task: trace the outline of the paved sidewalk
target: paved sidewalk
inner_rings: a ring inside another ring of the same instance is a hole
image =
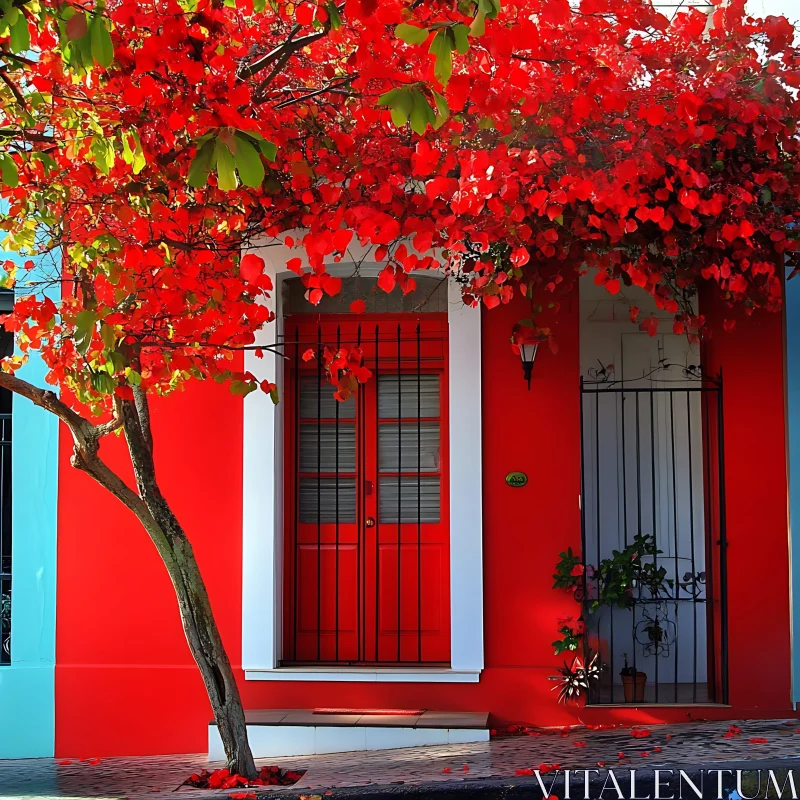
[[[800,720],[770,720],[733,723],[742,733],[728,734],[731,722],[700,722],[649,727],[649,735],[638,738],[630,728],[591,730],[584,728],[496,738],[487,743],[425,747],[397,750],[274,759],[259,762],[307,772],[295,786],[215,791],[179,788],[181,781],[200,768],[209,767],[204,755],[95,759],[67,762],[51,759],[0,761],[0,798],[129,798],[133,800],[203,800],[245,792],[311,797],[350,794],[359,787],[385,787],[387,793],[397,794],[424,789],[466,788],[481,782],[484,789],[495,784],[500,789],[534,780],[517,774],[517,770],[548,764],[573,769],[644,768],[671,765],[681,768],[737,763],[778,762],[800,768]]]

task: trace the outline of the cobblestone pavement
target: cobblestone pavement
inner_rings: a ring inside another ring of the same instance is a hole
[[[337,794],[337,789],[386,785],[396,790],[399,784],[415,786],[429,782],[460,782],[490,778],[514,778],[517,770],[551,764],[571,769],[649,767],[672,764],[682,768],[723,763],[797,759],[800,763],[800,720],[761,720],[732,723],[742,731],[726,737],[731,722],[704,722],[651,726],[648,735],[638,739],[630,728],[595,730],[575,727],[567,731],[542,731],[529,735],[496,738],[487,743],[412,748],[396,750],[272,759],[258,763],[308,771],[290,791],[311,795]],[[128,798],[135,800],[208,800],[214,797],[225,798],[238,790],[207,791],[178,786],[190,773],[209,766],[204,755],[192,755],[74,760],[41,759],[0,761],[0,798]],[[288,791],[283,787],[251,789],[259,795]]]

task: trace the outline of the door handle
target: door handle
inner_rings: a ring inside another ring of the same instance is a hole
[[[365,522],[365,526],[368,528],[374,527],[375,525],[375,519],[372,517],[368,517]]]

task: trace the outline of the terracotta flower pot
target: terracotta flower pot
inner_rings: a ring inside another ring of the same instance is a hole
[[[644,672],[638,671],[633,675],[622,675],[622,680],[624,692],[624,698],[626,703],[640,703],[644,701],[644,693],[647,676]]]

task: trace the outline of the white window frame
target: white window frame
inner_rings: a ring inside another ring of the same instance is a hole
[[[280,667],[282,634],[283,458],[283,406],[275,406],[264,392],[254,392],[244,400],[243,461],[243,577],[242,600],[242,664],[246,680],[410,682],[477,682],[484,665],[483,622],[481,359],[481,308],[470,308],[463,304],[460,287],[450,280],[448,288],[450,435],[450,593],[451,659],[449,668]],[[288,259],[300,257],[307,267],[304,251],[279,244],[256,247],[275,286],[272,303],[277,319],[258,334],[256,345],[274,344],[282,330],[280,291],[283,278],[294,274],[284,267]],[[260,360],[250,349],[245,352],[245,371],[277,384],[283,395],[283,357],[267,350]],[[347,260],[334,265],[332,257],[325,260],[330,274],[352,275],[355,263],[360,263],[360,275],[375,276],[383,265],[369,264],[366,248],[349,247]]]

